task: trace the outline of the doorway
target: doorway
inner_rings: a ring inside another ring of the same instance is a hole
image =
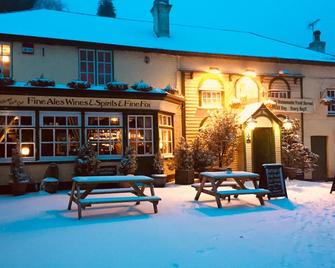
[[[273,128],[257,128],[253,130],[253,171],[256,173],[260,174],[260,177],[263,178],[265,177],[265,171],[262,165],[265,163],[276,163],[275,150],[275,142]]]
[[[319,160],[317,164],[318,166],[312,173],[312,178],[315,179],[322,180],[327,179],[327,136],[312,136],[311,139],[311,151],[319,155]]]

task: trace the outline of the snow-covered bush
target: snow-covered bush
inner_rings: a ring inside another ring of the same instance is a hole
[[[14,183],[31,183],[31,179],[29,175],[25,172],[24,168],[24,164],[21,157],[20,148],[19,144],[17,144],[15,148],[12,149],[12,160],[10,170],[11,175],[13,184]]]
[[[97,156],[94,148],[92,144],[91,143],[87,143],[83,145],[82,145],[79,150],[78,155],[75,161],[75,174],[78,175],[85,175],[83,176],[91,175],[95,175],[98,173],[98,169],[100,162],[97,158]]]
[[[160,150],[155,156],[154,160],[153,161],[153,173],[156,174],[163,174],[164,172],[164,161],[161,155]]]
[[[131,147],[127,147],[125,153],[125,154],[121,160],[119,170],[121,174],[126,175],[131,174],[135,174],[137,167],[137,161],[136,156],[135,149]]]
[[[174,157],[174,168],[178,170],[192,170],[193,168],[193,163],[192,152],[191,148],[184,137],[181,137],[179,141],[175,150]]]
[[[124,90],[128,89],[128,84],[123,82],[117,81],[111,81],[113,82],[108,82],[107,85],[106,85],[109,90]]]
[[[198,135],[195,139],[192,144],[192,150],[193,166],[195,171],[200,172],[205,171],[207,166],[212,166],[216,157],[213,154],[208,148],[206,140],[203,139],[202,136]]]
[[[75,89],[86,89],[91,87],[91,84],[89,82],[85,81],[75,80],[73,80],[66,85],[69,87]]]
[[[28,82],[31,86],[42,87],[47,87],[51,86],[51,87],[55,86],[55,81],[53,80],[44,78],[42,74],[40,78],[36,78],[31,80]]]
[[[145,91],[143,92],[151,91],[152,89],[151,85],[147,84],[142,80],[141,81],[133,85],[132,86],[133,89],[140,91]]]

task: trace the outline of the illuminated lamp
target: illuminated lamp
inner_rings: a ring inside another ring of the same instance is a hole
[[[2,59],[3,64],[4,63],[8,63],[10,61],[10,57],[8,56],[3,56]]]
[[[246,69],[248,70],[245,70],[242,74],[245,76],[255,78],[257,74],[256,73],[254,70]]]
[[[292,129],[293,125],[293,121],[287,117],[283,120],[283,127],[285,130],[289,130]]]
[[[119,119],[116,117],[112,117],[111,120],[112,124],[117,124]]]
[[[21,154],[24,156],[28,156],[30,153],[30,149],[27,147],[22,147],[21,150]]]
[[[220,74],[221,72],[219,68],[217,67],[209,67],[209,72],[213,74]]]
[[[247,128],[250,130],[254,130],[257,126],[257,121],[255,119],[251,118],[247,121]]]

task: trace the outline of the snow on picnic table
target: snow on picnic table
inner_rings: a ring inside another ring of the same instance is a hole
[[[163,199],[158,205],[159,213],[154,215],[151,203],[141,203],[138,207],[131,204],[109,204],[86,209],[83,213],[83,219],[78,221],[76,210],[66,211],[68,197],[64,191],[54,195],[39,192],[17,197],[9,196],[0,196],[0,228],[1,268],[27,267],[31,268],[44,267],[100,267],[178,267],[183,268],[212,267],[335,267],[335,193],[329,194],[331,184],[296,181],[289,181],[288,186],[289,199],[281,198],[268,201],[263,208],[254,196],[242,196],[229,204],[223,200],[224,209],[217,209],[212,196],[202,195],[199,202],[193,202],[195,190],[189,186],[180,186],[170,185],[166,188],[156,189],[156,194]]]

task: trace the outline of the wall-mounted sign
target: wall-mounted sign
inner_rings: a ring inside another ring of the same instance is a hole
[[[22,53],[24,54],[28,54],[33,55],[34,53],[34,44],[30,43],[23,43],[22,46]]]
[[[94,98],[74,97],[52,96],[42,96],[20,95],[0,95],[0,107],[37,107],[60,108],[80,108],[103,109],[129,109],[152,110],[161,110],[170,111],[174,113],[176,112],[176,108],[178,105],[170,103],[171,102],[160,100],[130,99],[110,98]]]
[[[276,111],[277,112],[282,112],[301,113],[310,113],[314,112],[314,101],[311,99],[290,99],[270,98],[276,103],[273,107],[272,110]]]

